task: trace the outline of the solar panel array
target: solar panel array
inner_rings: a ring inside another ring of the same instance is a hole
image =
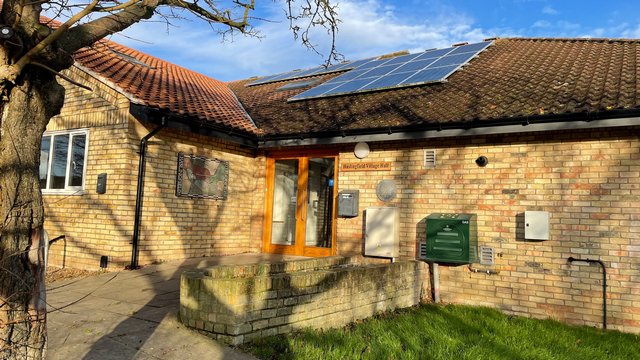
[[[441,49],[429,50],[421,53],[404,55],[385,59],[370,59],[351,62],[353,69],[326,82],[292,97],[288,101],[293,101],[371,91],[441,82],[488,47],[493,41],[486,41],[478,43]]]
[[[301,88],[306,87],[308,87],[315,84],[319,82],[321,80],[316,78],[317,79],[303,80],[293,82],[289,82],[282,86],[277,89],[279,91],[289,90]]]
[[[297,70],[259,78],[248,84],[245,86],[252,86],[276,82],[281,81],[325,74],[352,69],[357,62],[349,62],[332,65],[327,67],[322,66],[303,70]]]

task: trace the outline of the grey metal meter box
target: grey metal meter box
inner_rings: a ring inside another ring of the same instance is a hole
[[[524,215],[525,235],[525,239],[530,240],[549,240],[549,212],[545,211],[525,211]]]
[[[459,214],[435,213],[428,216],[426,220],[426,261],[455,264],[469,264],[477,261],[477,216],[474,214]]]
[[[359,190],[343,190],[338,193],[338,217],[357,217],[359,214]]]

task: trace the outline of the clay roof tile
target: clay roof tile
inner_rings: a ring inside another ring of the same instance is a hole
[[[108,40],[101,40],[93,45],[79,50],[74,54],[74,58],[79,66],[101,77],[126,93],[132,102],[153,108],[165,110],[184,116],[195,118],[218,127],[255,135],[260,133],[232,92],[225,83]]]
[[[500,121],[524,117],[534,119],[541,116],[594,113],[623,109],[640,109],[640,40],[610,39],[563,39],[508,38],[495,40],[494,44],[442,83],[326,98],[287,102],[289,98],[308,89],[277,90],[287,81],[247,87],[250,79],[229,83],[231,87],[260,129],[268,135],[301,134],[350,130],[366,130],[393,127],[408,127],[454,123]],[[333,74],[316,77],[325,81],[337,75]]]

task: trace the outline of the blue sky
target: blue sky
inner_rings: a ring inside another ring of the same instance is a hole
[[[353,60],[403,50],[414,52],[426,49],[447,47],[454,43],[465,41],[476,42],[489,37],[547,37],[640,38],[640,1],[614,1],[478,0],[473,1],[419,0],[396,1],[386,0],[332,0],[338,3],[341,22],[338,35],[338,49],[347,59]],[[294,40],[283,15],[283,1],[257,0],[255,16],[271,20],[254,22],[256,29],[260,31],[261,38],[238,35],[224,40],[208,25],[194,19],[174,20],[171,28],[159,20],[136,24],[122,35],[113,35],[112,40],[221,80],[227,81],[316,66],[322,63],[324,58],[306,49]],[[329,38],[319,30],[313,38],[325,54]]]

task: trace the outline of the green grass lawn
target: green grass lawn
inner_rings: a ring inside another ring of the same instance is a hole
[[[547,359],[640,359],[640,336],[613,331],[603,331],[595,328],[570,326],[551,320],[538,320],[506,315],[490,308],[448,305],[444,306],[424,305],[377,316],[345,328],[320,331],[309,330],[290,335],[265,338],[243,347],[261,359],[443,359],[451,360],[470,359],[508,359],[512,360]]]

